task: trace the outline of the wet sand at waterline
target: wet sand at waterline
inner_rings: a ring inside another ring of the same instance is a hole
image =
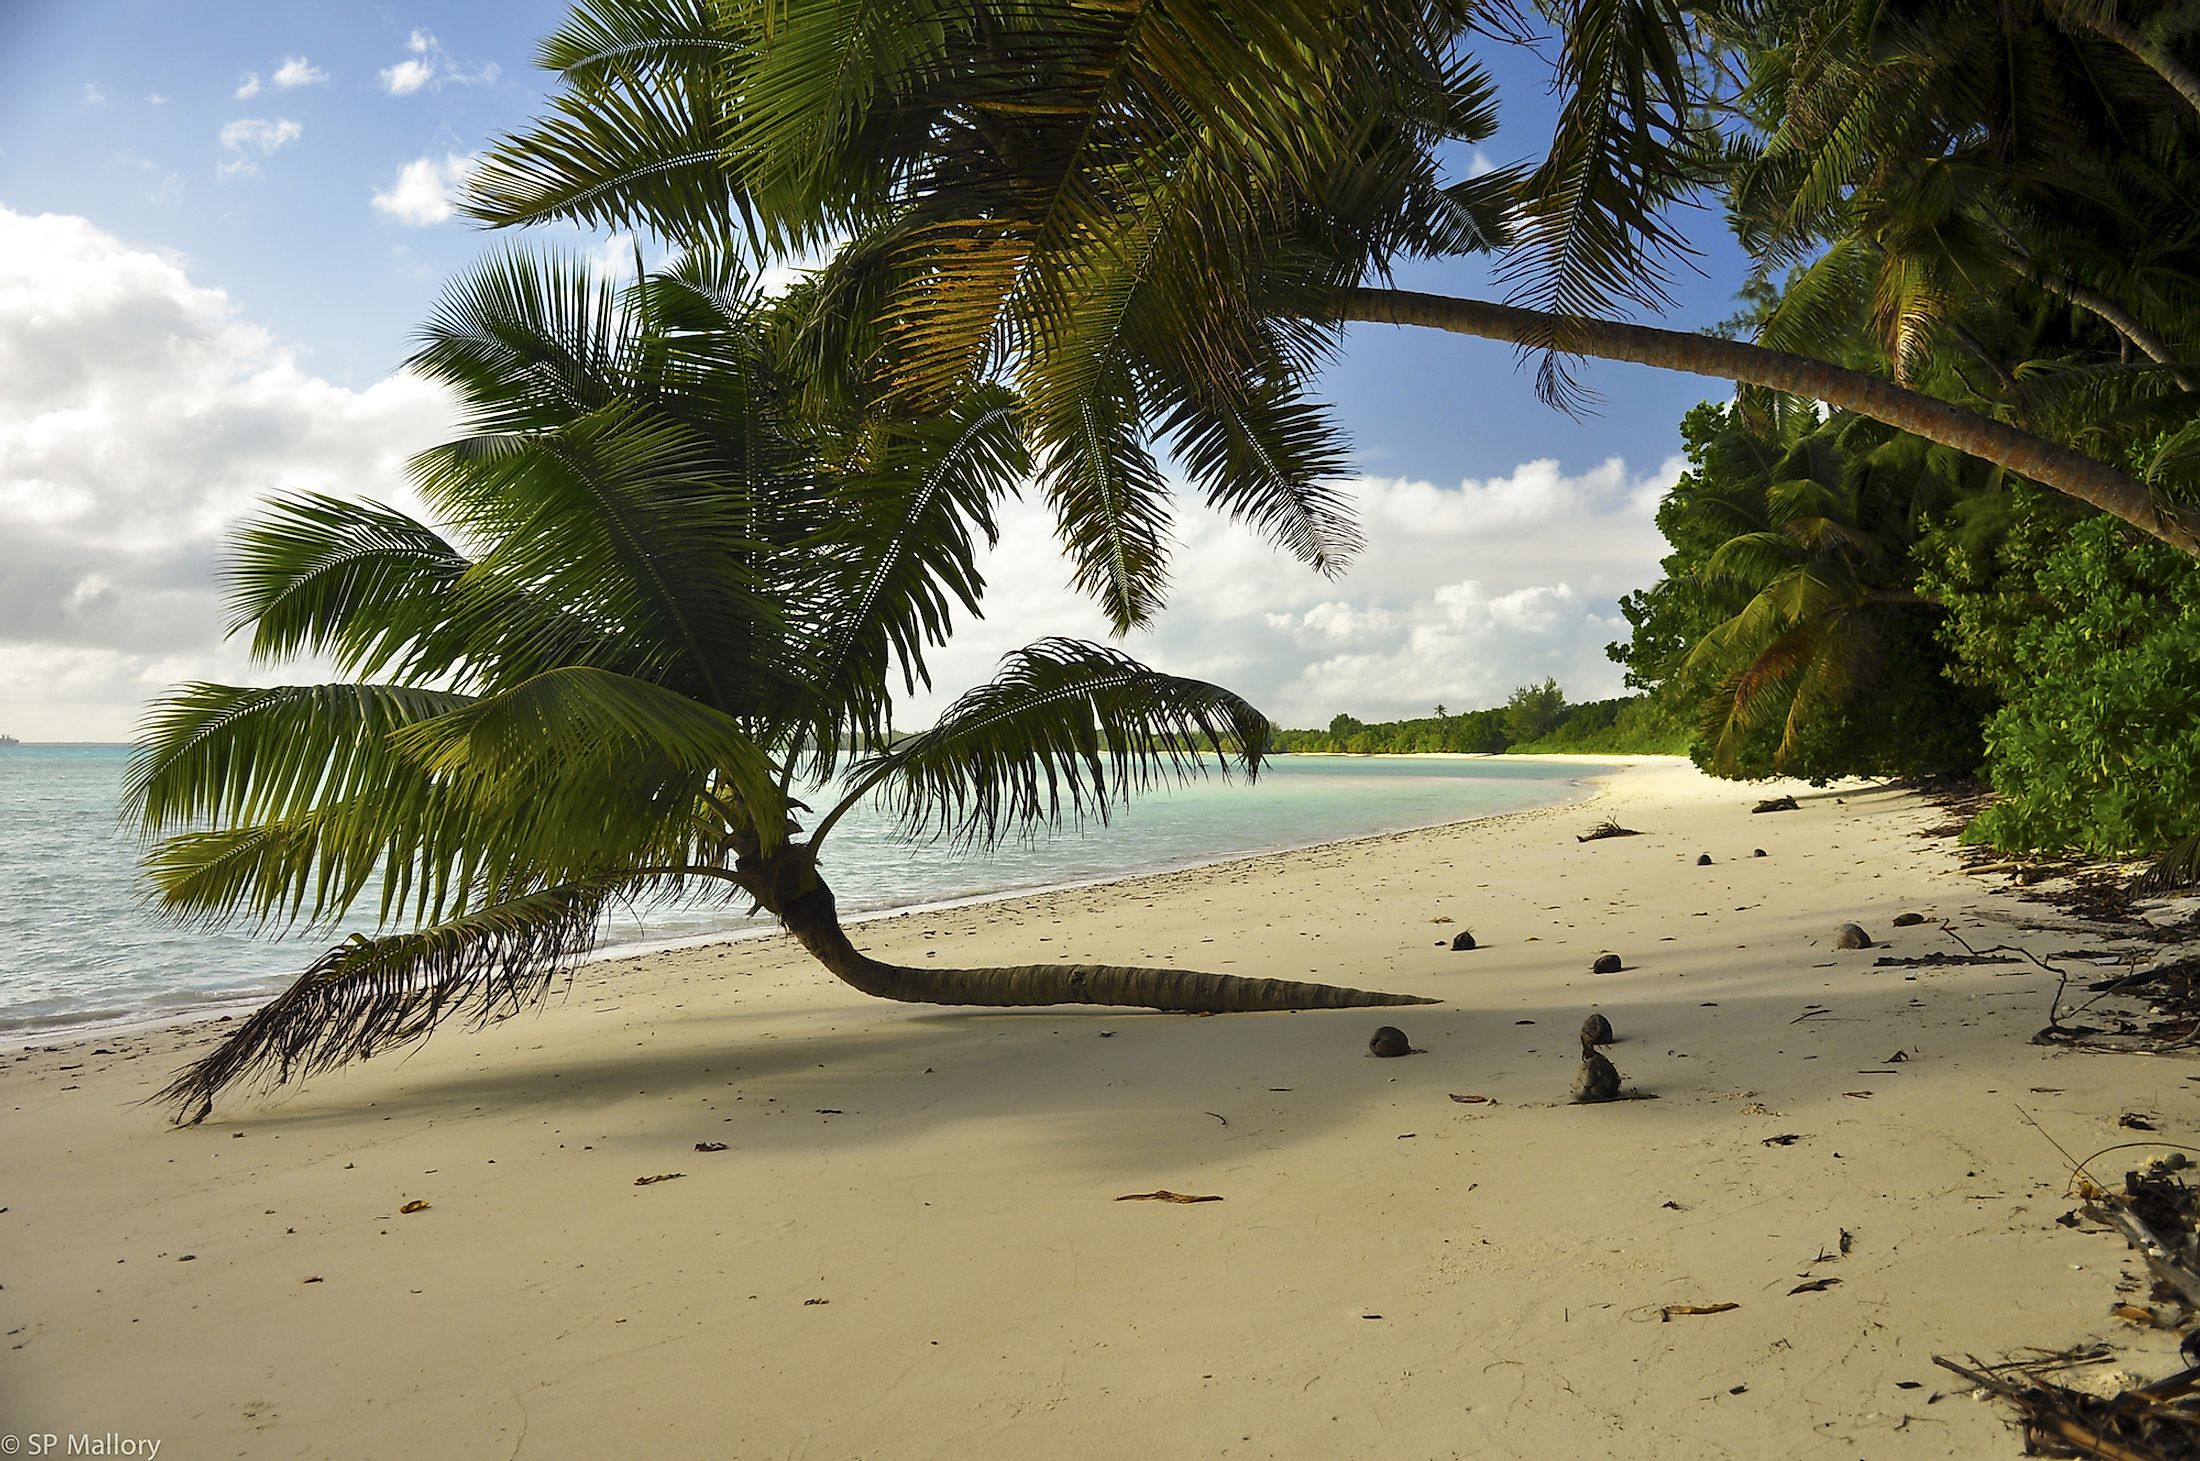
[[[1929,1358],[2112,1339],[2148,1377],[2177,1368],[2172,1344],[2109,1317],[2122,1241],[2058,1226],[2067,1170],[2019,1107],[2080,1155],[2117,1142],[2122,1111],[2156,1112],[2166,1142],[2190,1139],[2191,1063],[2035,1048],[2055,981],[2027,965],[1881,968],[1875,958],[1957,949],[1938,926],[1893,927],[1906,910],[2048,954],[2087,940],[1960,870],[1937,808],[1889,789],[1730,786],[1649,757],[1613,771],[1590,802],[864,925],[857,939],[883,957],[960,964],[1086,958],[1326,980],[1442,998],[1436,1007],[1202,1018],[1083,1008],[997,1013],[883,1005],[842,988],[781,937],[593,965],[544,1012],[319,1078],[276,1099],[229,1099],[204,1126],[175,1132],[144,1099],[219,1026],[52,1042],[0,1064],[0,1431],[160,1439],[160,1456],[529,1456],[1966,1457],[2019,1454],[2003,1407],[1973,1402]],[[1595,1009],[1617,1028],[1610,1059],[1647,1101],[1569,1105],[1580,1023]],[[1379,1061],[1366,1043],[1387,1022],[1425,1054]],[[1607,815],[1646,835],[1577,843]],[[1752,802],[1785,789],[1801,809],[1753,817]],[[1836,950],[1850,920],[1882,947]],[[1162,1190],[1221,1202],[1116,1201]],[[1736,1308],[1664,1319],[1670,1305]]]

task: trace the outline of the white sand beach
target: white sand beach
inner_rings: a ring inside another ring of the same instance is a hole
[[[2154,1112],[2167,1142],[2190,1139],[2191,1064],[2033,1047],[2055,980],[2029,965],[1881,968],[1875,958],[1956,950],[1940,919],[1977,943],[2084,944],[2051,914],[1962,873],[1936,807],[1896,790],[1795,787],[1800,811],[1751,816],[1762,787],[1716,783],[1672,759],[1614,767],[1592,802],[863,925],[857,941],[896,958],[972,964],[1083,957],[1326,980],[1442,998],[1429,1008],[1200,1018],[1086,1008],[997,1013],[878,1004],[840,986],[782,937],[591,966],[541,1015],[437,1038],[271,1098],[234,1097],[185,1131],[142,1102],[209,1033],[203,1028],[50,1043],[0,1063],[0,1431],[158,1438],[162,1457],[488,1456],[981,1457],[1972,1457],[2019,1454],[2006,1408],[1974,1401],[1930,1357],[2113,1340],[2148,1377],[2175,1369],[2174,1341],[2110,1317],[2122,1241],[2060,1226],[2068,1168],[2023,1112],[2080,1156],[2125,1138],[2120,1112]],[[1579,1023],[1596,1009],[1618,1029],[1610,1059],[1649,1100],[1569,1105]],[[1365,1047],[1378,1024],[1399,1024],[1424,1055],[1379,1061]],[[1574,835],[1610,815],[1645,835],[1580,844]],[[1852,919],[1885,947],[1836,951],[1835,928]],[[1163,1189],[1219,1202],[1116,1201]]]

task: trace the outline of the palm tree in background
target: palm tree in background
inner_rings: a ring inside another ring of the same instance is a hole
[[[892,737],[894,695],[929,684],[925,658],[980,601],[979,547],[994,541],[994,506],[1027,470],[1013,403],[997,389],[967,392],[943,413],[819,412],[820,386],[726,255],[703,252],[622,292],[570,265],[513,254],[450,287],[412,364],[457,392],[467,433],[415,459],[415,480],[443,528],[383,507],[316,496],[279,500],[241,531],[230,572],[236,622],[262,660],[325,654],[352,682],[272,688],[188,684],[153,709],[128,784],[163,907],[183,917],[330,928],[379,891],[380,932],[343,941],[161,1093],[195,1121],[233,1081],[290,1079],[421,1038],[445,1018],[497,1019],[531,1006],[592,946],[612,905],[696,895],[745,900],[774,915],[834,974],[866,994],[946,1005],[1104,1004],[1209,1011],[1420,1003],[1410,998],[1307,983],[1092,964],[916,969],[869,958],[844,935],[818,848],[851,806],[877,797],[907,832],[981,845],[1108,812],[1133,792],[1217,761],[1258,772],[1271,727],[1251,705],[1217,686],[1157,673],[1109,648],[1054,638],[1018,651],[921,735]],[[836,797],[803,836],[804,800],[823,787]]]
[[[1807,731],[1887,691],[1883,662],[1892,655],[1915,654],[1941,616],[1936,601],[1918,591],[1910,549],[1932,514],[1956,499],[1960,474],[1975,492],[1986,469],[1925,446],[1871,421],[1843,415],[1822,422],[1809,412],[1793,411],[1773,422],[1752,422],[1738,407],[1706,448],[1688,509],[1728,534],[1699,570],[1703,588],[1735,605],[1729,617],[1701,635],[1682,669],[1714,686],[1700,713],[1714,772],[1740,775],[1753,738],[1770,728],[1779,731],[1766,770],[1788,768]]]
[[[1123,628],[1149,619],[1166,589],[1168,500],[1150,445],[1164,441],[1210,500],[1319,568],[1334,569],[1355,546],[1348,517],[1327,483],[1342,461],[1342,442],[1304,384],[1349,320],[1420,325],[1508,341],[1543,354],[1538,386],[1555,402],[1579,398],[1566,363],[1576,355],[1639,361],[1820,399],[1994,462],[2114,513],[2190,551],[2200,548],[2194,517],[2122,470],[2071,447],[1866,371],[1781,349],[1624,323],[1611,310],[1660,307],[1684,242],[1665,219],[1671,204],[1721,177],[1715,83],[1723,45],[1693,14],[1747,10],[1762,25],[1807,5],[1692,6],[1677,0],[1574,0],[1554,7],[1561,114],[1549,153],[1533,167],[1448,180],[1446,150],[1492,135],[1495,96],[1473,48],[1527,39],[1509,7],[1462,0],[1145,0],[1107,7],[1064,0],[812,0],[781,6],[714,0],[588,0],[540,53],[563,82],[551,116],[495,148],[473,184],[472,211],[487,222],[645,226],[675,240],[736,237],[777,258],[830,253],[806,327],[819,360],[858,358],[879,338],[896,351],[894,389],[911,402],[944,402],[984,381],[1008,381],[1025,403],[1036,468],[1084,586]],[[2157,67],[2075,19],[2070,43],[2117,91],[2191,134],[2197,120]],[[1512,292],[1504,304],[1389,288],[1396,260],[1494,253]]]

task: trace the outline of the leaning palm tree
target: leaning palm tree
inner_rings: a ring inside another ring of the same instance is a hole
[[[413,474],[440,528],[382,506],[312,495],[277,502],[241,532],[230,571],[237,626],[264,660],[319,653],[351,679],[271,689],[187,684],[153,710],[128,783],[162,905],[180,916],[326,928],[372,906],[383,931],[346,938],[161,1093],[196,1120],[233,1081],[293,1078],[415,1040],[455,1015],[490,1021],[529,1007],[592,946],[612,904],[693,895],[745,900],[773,916],[834,974],[865,993],[898,1000],[997,1006],[1075,1002],[1210,1012],[1424,1002],[1320,984],[1092,964],[986,969],[909,968],[868,957],[844,933],[818,856],[848,809],[874,797],[910,832],[981,844],[1108,812],[1128,795],[1216,760],[1258,773],[1271,727],[1249,703],[1214,685],[1158,673],[1109,648],[1054,638],[1016,652],[920,735],[893,737],[894,694],[927,683],[926,656],[983,594],[977,555],[1025,464],[1014,404],[998,391],[972,392],[947,413],[828,415],[736,266],[705,254],[618,291],[574,266],[515,255],[487,264],[449,289],[412,364],[456,391],[467,434],[417,457]],[[835,797],[805,836],[796,816],[825,788]]]
[[[1758,344],[1630,323],[1611,313],[1660,306],[1682,240],[1667,211],[1714,178],[1719,143],[1706,108],[1716,48],[1699,45],[1689,0],[1567,0],[1531,7],[1555,19],[1560,118],[1549,151],[1534,167],[1453,179],[1444,159],[1494,133],[1494,89],[1476,48],[1525,38],[1516,7],[1490,0],[1131,0],[1103,5],[1074,0],[585,0],[540,54],[562,82],[551,117],[495,146],[473,184],[471,210],[486,222],[643,226],[677,239],[737,237],[778,256],[832,252],[813,329],[830,341],[847,320],[882,321],[899,348],[898,388],[913,400],[944,401],[979,381],[1008,380],[1027,404],[1039,478],[1064,528],[1080,578],[1122,626],[1145,621],[1159,605],[1166,573],[1168,495],[1150,446],[1167,440],[1192,483],[1319,567],[1340,561],[1350,528],[1321,484],[1342,447],[1305,382],[1350,321],[1415,325],[1504,341],[1541,353],[1543,393],[1567,401],[1575,355],[1634,361],[1776,389],[1869,416],[2024,474],[2200,553],[2200,512],[2162,501],[2119,466],[1864,370]],[[1401,259],[1492,256],[1511,291],[1505,302],[1398,290],[1390,272]],[[2148,71],[2143,78],[2189,130],[2185,103]]]

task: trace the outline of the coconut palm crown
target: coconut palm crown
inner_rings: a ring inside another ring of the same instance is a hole
[[[236,623],[263,661],[322,655],[346,680],[273,689],[190,683],[152,709],[127,788],[162,907],[181,917],[324,929],[375,905],[380,930],[346,938],[160,1094],[197,1120],[231,1082],[290,1079],[418,1039],[451,1016],[486,1022],[529,1008],[588,952],[613,904],[697,895],[747,901],[774,915],[837,976],[875,996],[949,1004],[1097,1003],[1203,1011],[1420,1002],[1324,985],[1095,964],[972,970],[900,967],[866,957],[844,935],[818,864],[818,845],[850,805],[875,796],[909,832],[982,845],[1108,812],[1129,794],[1215,762],[1257,774],[1271,729],[1257,709],[1219,686],[1157,673],[1111,648],[1053,638],[1017,651],[921,735],[893,737],[894,696],[930,682],[925,658],[982,599],[979,552],[995,538],[995,507],[1028,467],[1013,401],[984,388],[930,414],[827,411],[738,265],[707,251],[621,290],[568,263],[514,254],[487,263],[448,289],[412,365],[455,391],[466,433],[415,458],[412,473],[440,528],[384,506],[312,495],[276,501],[240,532],[228,570]],[[839,795],[803,834],[801,791]]]
[[[1773,31],[1848,0],[1547,0],[1120,0],[583,0],[537,58],[560,78],[549,115],[491,148],[469,191],[473,216],[501,226],[553,221],[649,228],[673,239],[736,237],[776,258],[832,253],[819,328],[874,321],[897,343],[899,388],[915,399],[946,399],[975,381],[1009,380],[1026,403],[1038,477],[1063,526],[1081,580],[1123,627],[1149,618],[1164,596],[1169,500],[1148,443],[1169,441],[1193,484],[1316,566],[1331,568],[1351,551],[1350,523],[1324,483],[1342,448],[1308,381],[1347,322],[1408,325],[1509,342],[1540,356],[1539,390],[1560,404],[1579,399],[1568,362],[1583,357],[1632,361],[1774,390],[1864,415],[2027,476],[2200,554],[2200,511],[2072,444],[1909,387],[1903,381],[1791,349],[1631,323],[1614,313],[1661,308],[1689,248],[1671,213],[1724,177],[1735,57],[1708,20]],[[1547,152],[1531,166],[1460,178],[1447,164],[1495,133],[1495,87],[1479,56],[1497,44],[1537,44],[1547,28],[1557,112]],[[2138,56],[2101,26],[2107,6],[2068,0],[2061,64],[2091,65],[2185,139],[2193,126],[2163,50],[2142,39]],[[1486,254],[1507,291],[1504,302],[1394,288],[1401,260]],[[1915,68],[1880,67],[1913,92],[1931,89]]]

